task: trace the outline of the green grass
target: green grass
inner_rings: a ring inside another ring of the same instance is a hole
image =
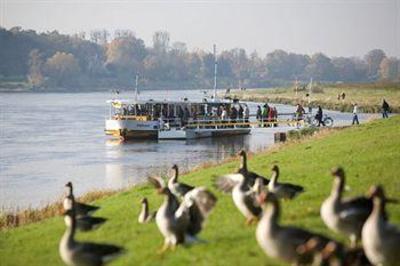
[[[357,103],[362,112],[373,113],[381,112],[382,100],[384,97],[391,106],[393,112],[400,113],[400,83],[389,84],[383,83],[372,83],[370,84],[336,84],[332,85],[328,84],[312,86],[320,93],[312,93],[311,98],[311,103],[313,107],[320,105],[325,108],[335,110],[351,112],[353,102]],[[243,100],[257,101],[290,104],[294,105],[298,103],[308,105],[308,98],[305,96],[308,91],[300,91],[296,94],[293,87],[288,88],[261,89],[242,91],[232,91],[231,94],[236,96]],[[343,92],[347,95],[344,100],[338,100],[337,95]]]
[[[329,171],[333,166],[342,165],[347,172],[347,184],[352,188],[346,195],[357,195],[365,193],[372,184],[383,184],[389,196],[399,196],[400,186],[399,170],[400,154],[400,115],[387,120],[378,120],[359,126],[320,134],[312,138],[304,140],[299,143],[289,143],[277,149],[250,156],[249,166],[252,170],[269,176],[271,164],[278,163],[281,169],[281,181],[297,183],[305,186],[306,192],[293,201],[283,203],[281,223],[300,226],[346,241],[342,236],[334,234],[325,227],[319,216],[319,207],[324,198],[329,194],[332,181]],[[214,190],[219,199],[216,208],[210,216],[205,228],[199,236],[208,243],[189,246],[180,246],[174,251],[168,252],[162,256],[156,254],[163,241],[155,223],[143,225],[136,223],[140,205],[139,200],[144,196],[148,197],[151,209],[157,208],[162,200],[151,187],[145,185],[96,201],[102,207],[96,214],[110,220],[96,231],[85,233],[78,233],[77,239],[112,243],[122,245],[127,249],[127,253],[112,263],[112,265],[282,265],[278,261],[267,258],[257,244],[255,238],[255,226],[249,227],[244,225],[244,219],[234,206],[230,196],[221,194],[212,188],[212,176],[233,172],[238,166],[238,160],[214,167],[210,167],[192,172],[182,177],[183,181],[196,185],[204,185]],[[64,224],[61,217],[54,217],[40,222],[0,232],[0,265],[62,265],[58,252],[58,243],[64,231]],[[400,205],[393,205],[388,207],[391,221],[400,225]]]

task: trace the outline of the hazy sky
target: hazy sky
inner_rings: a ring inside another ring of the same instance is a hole
[[[374,48],[381,48],[389,55],[400,57],[400,0],[334,0],[325,0],[227,1],[128,1],[98,0],[66,1],[0,0],[0,23],[2,27],[9,28],[20,25],[23,29],[32,29],[40,31],[57,30],[63,33],[72,33],[104,28],[112,31],[116,29],[131,29],[150,46],[152,42],[152,34],[158,30],[167,30],[171,36],[171,42],[180,41],[187,43],[189,49],[200,48],[212,51],[212,44],[216,42],[218,50],[240,47],[250,52],[257,50],[261,56],[278,48],[293,52],[311,54],[317,52],[323,52],[330,56],[362,56],[368,51]]]

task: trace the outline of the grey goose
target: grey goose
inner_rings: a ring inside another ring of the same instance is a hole
[[[76,220],[75,211],[73,208],[65,212],[66,221],[66,230],[59,244],[59,251],[61,258],[66,265],[73,266],[98,266],[103,265],[107,262],[111,260],[122,253],[123,248],[114,245],[85,242],[79,242],[75,240],[76,224]]]
[[[248,182],[248,185],[253,186],[257,178],[261,178],[263,182],[264,185],[267,185],[269,181],[267,178],[260,175],[252,171],[250,171],[248,170],[247,159],[247,153],[243,150],[242,149],[239,153],[240,158],[241,156],[241,161],[239,169],[238,168],[237,173],[239,173],[245,176],[246,178],[246,182]]]
[[[243,214],[246,219],[246,224],[251,224],[259,219],[262,213],[262,209],[256,201],[256,196],[260,190],[264,190],[263,179],[258,177],[254,182],[253,187],[250,187],[248,177],[239,173],[235,174],[230,174],[218,177],[215,181],[215,186],[223,192],[227,193],[231,193],[233,201],[238,210]]]
[[[278,167],[279,166],[275,165],[272,168],[272,176],[268,184],[268,191],[273,192],[278,198],[285,199],[292,199],[302,192],[304,192],[304,188],[301,186],[288,183],[279,183],[278,180],[280,172]]]
[[[154,220],[155,216],[156,216],[156,212],[150,212],[147,198],[143,198],[141,201],[141,210],[139,214],[138,221],[140,223],[148,223]]]
[[[289,226],[283,226],[278,223],[280,215],[280,206],[278,198],[271,192],[266,191],[259,194],[257,198],[263,209],[263,213],[256,230],[256,238],[260,246],[266,254],[270,257],[294,264],[299,264],[304,263],[308,264],[312,262],[312,258],[303,256],[298,253],[298,247],[304,244],[312,238],[317,238],[318,240],[317,250],[321,250],[328,242],[333,240],[326,237],[300,228]]]
[[[330,196],[323,202],[320,212],[321,217],[327,227],[336,232],[341,233],[349,237],[351,242],[351,246],[355,247],[357,243],[361,238],[361,231],[364,223],[371,213],[373,207],[373,203],[370,197],[361,196],[357,197],[344,199],[343,194],[345,183],[345,173],[342,167],[332,169],[332,175],[334,176],[334,180]],[[383,214],[384,219],[388,219],[385,211]],[[385,202],[390,202],[390,200],[386,200]]]
[[[194,187],[184,183],[180,182],[178,182],[178,178],[179,174],[178,166],[176,164],[172,166],[173,174],[169,180],[168,181],[168,187],[171,192],[176,196],[178,197],[182,197],[188,192],[193,189],[194,189]]]
[[[393,225],[388,222],[384,215],[385,211],[385,203],[389,201],[394,201],[394,200],[386,198],[383,188],[380,186],[375,186],[371,188],[371,194],[373,201],[373,210],[364,224],[362,231],[362,241],[363,247],[368,258],[374,265],[392,266],[399,265],[400,261],[400,228]]]
[[[76,215],[77,216],[84,216],[92,213],[99,209],[99,207],[98,206],[94,206],[82,203],[76,201],[73,192],[73,186],[71,182],[69,182],[64,186],[68,187],[68,193],[66,197],[64,199],[63,204],[64,210],[68,210],[72,208],[73,202]]]
[[[301,245],[297,248],[297,252],[302,256],[312,257],[312,266],[368,266],[372,265],[369,261],[364,252],[363,248],[355,248],[349,249],[339,243],[335,241],[331,241],[325,245],[323,249],[319,248],[320,242],[319,238],[312,238],[305,243]]]

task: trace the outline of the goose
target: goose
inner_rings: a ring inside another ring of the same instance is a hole
[[[81,217],[76,217],[76,228],[81,231],[86,232],[86,231],[90,231],[97,228],[101,225],[107,221],[107,219],[105,218],[99,217],[83,216],[79,216]],[[70,224],[71,220],[66,215],[64,218],[65,223],[68,225]]]
[[[312,238],[305,243],[301,245],[297,248],[297,252],[302,256],[313,256],[312,266],[345,266],[349,265],[354,266],[367,266],[371,265],[362,248],[350,249],[345,248],[343,245],[335,241],[328,242],[322,250],[318,250],[318,246],[320,245],[320,240],[317,238]]]
[[[256,238],[260,246],[267,255],[272,258],[279,259],[292,264],[309,263],[311,262],[312,258],[308,257],[300,256],[297,250],[298,247],[313,238],[318,238],[318,244],[315,250],[320,250],[331,240],[321,235],[299,228],[288,226],[281,226],[278,222],[280,215],[280,205],[278,199],[274,193],[266,191],[263,191],[257,198],[262,207],[263,211],[262,217],[257,226],[256,233]]]
[[[334,181],[330,195],[323,203],[320,211],[321,217],[327,227],[334,231],[348,236],[350,239],[352,248],[356,246],[361,237],[361,233],[362,227],[372,210],[373,204],[371,198],[362,196],[353,198],[343,199],[342,196],[345,184],[345,174],[343,168],[339,167],[332,170],[332,174],[334,177]]]
[[[373,209],[362,229],[362,241],[363,247],[368,258],[374,265],[399,265],[400,261],[400,229],[387,221],[384,216],[385,207],[385,203],[391,201],[398,202],[394,200],[386,198],[382,186],[373,186],[371,189],[371,196],[373,200]]]
[[[194,189],[194,187],[184,183],[178,182],[178,176],[179,172],[178,167],[176,164],[172,166],[173,173],[172,177],[168,180],[168,187],[171,192],[176,196],[178,197],[182,197],[188,192],[193,189]]]
[[[163,194],[165,198],[163,203],[157,211],[156,218],[156,223],[161,233],[164,237],[164,244],[160,252],[163,252],[170,248],[174,249],[176,245],[180,244],[189,243],[197,240],[196,236],[202,229],[205,220],[214,207],[217,200],[215,196],[204,187],[198,187],[185,194],[181,204],[177,197],[164,184],[162,179],[155,177],[149,177],[149,181],[157,189],[158,193]]]
[[[143,198],[141,201],[141,205],[142,205],[141,211],[138,218],[138,222],[141,223],[148,223],[155,219],[156,213],[157,212],[154,212],[150,213],[149,210],[148,202],[147,198]]]
[[[241,158],[240,168],[238,169],[237,173],[241,174],[247,177],[247,181],[251,187],[254,183],[256,179],[256,178],[260,178],[263,180],[263,184],[266,185],[268,184],[269,180],[266,178],[254,172],[248,170],[247,163],[247,153],[243,150],[242,149],[239,153],[239,155]]]
[[[304,188],[301,186],[288,183],[278,183],[279,173],[279,167],[275,164],[272,168],[273,173],[269,183],[268,184],[268,191],[273,192],[278,198],[285,199],[292,199],[302,192],[304,192]]]
[[[63,204],[64,210],[68,210],[72,209],[73,205],[74,205],[76,216],[85,216],[94,212],[95,211],[99,209],[99,207],[98,206],[94,206],[82,203],[76,201],[73,192],[73,186],[71,182],[69,182],[64,186],[68,187],[68,194],[64,199]]]
[[[122,247],[117,246],[108,244],[104,244],[85,242],[79,242],[74,239],[75,234],[76,230],[76,219],[75,212],[74,208],[65,211],[66,223],[66,230],[59,244],[59,251],[61,258],[65,264],[70,266],[83,265],[88,265],[93,266],[104,265],[108,261],[114,258],[119,255],[124,251]]]
[[[256,196],[260,190],[264,190],[263,179],[258,177],[254,182],[253,188],[249,186],[248,177],[239,173],[235,174],[230,174],[218,177],[214,185],[223,192],[227,193],[231,192],[233,201],[238,210],[241,212],[246,219],[245,223],[249,225],[257,221],[260,217],[262,212],[261,208],[256,201]]]

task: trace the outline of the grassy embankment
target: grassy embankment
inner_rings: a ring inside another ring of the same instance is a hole
[[[319,216],[319,207],[324,198],[329,194],[332,181],[328,171],[334,166],[342,164],[347,174],[347,184],[352,188],[346,195],[357,195],[366,192],[370,185],[380,183],[384,185],[389,196],[400,197],[400,180],[398,167],[400,160],[400,115],[387,120],[378,120],[356,127],[322,133],[298,143],[289,143],[277,148],[250,157],[249,168],[268,176],[270,167],[274,162],[281,166],[281,180],[304,185],[307,191],[292,202],[283,202],[283,207],[281,221],[286,224],[294,224],[343,240],[344,238],[327,230]],[[157,208],[162,200],[151,187],[145,185],[95,201],[101,208],[96,215],[109,218],[108,222],[97,230],[89,233],[78,233],[77,239],[113,243],[125,246],[127,253],[112,263],[114,265],[281,265],[278,261],[267,258],[257,244],[254,236],[255,227],[244,226],[244,219],[234,206],[231,197],[215,191],[212,187],[212,176],[233,172],[238,166],[238,160],[217,166],[198,170],[182,176],[183,181],[196,185],[204,185],[213,189],[219,198],[216,208],[210,216],[206,227],[200,236],[208,243],[178,248],[161,256],[156,254],[163,240],[155,224],[139,225],[136,220],[139,209],[139,199],[144,196],[148,197],[151,209]],[[61,217],[54,217],[40,222],[0,232],[0,265],[62,265],[58,252],[58,243],[64,231],[64,224]],[[389,209],[391,221],[400,225],[400,206],[391,205]]]
[[[375,83],[370,84],[346,84],[324,85],[315,85],[313,88],[315,92],[311,94],[311,102],[314,107],[320,105],[324,108],[333,110],[352,112],[352,103],[357,103],[362,112],[373,113],[381,112],[382,100],[384,97],[389,103],[393,112],[400,113],[400,83],[395,84]],[[242,91],[234,90],[231,94],[243,100],[261,102],[267,102],[289,104],[296,105],[298,102],[308,106],[308,100],[306,96],[307,91],[300,91],[296,94],[293,87],[287,88],[258,89]],[[347,95],[344,100],[338,100],[337,96],[343,92]]]

